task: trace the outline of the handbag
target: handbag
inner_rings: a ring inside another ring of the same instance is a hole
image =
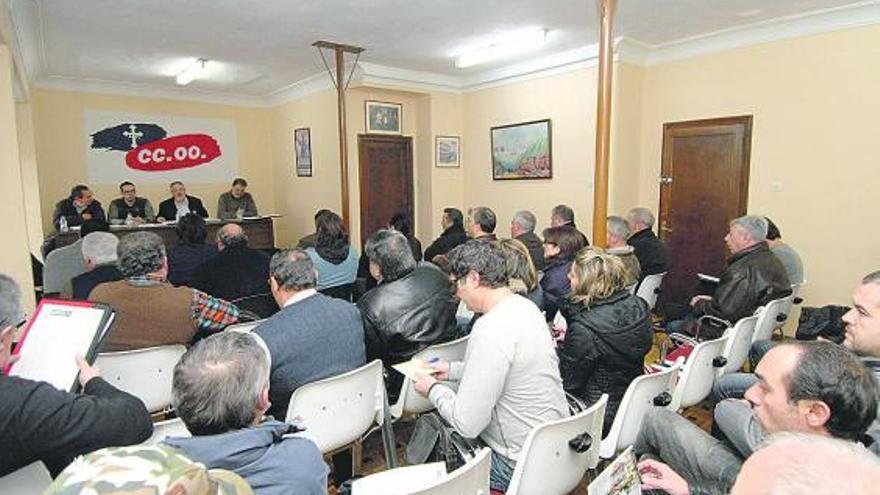
[[[462,436],[436,412],[422,414],[416,421],[413,431],[405,451],[405,460],[409,465],[422,464],[429,462],[445,462],[447,472],[451,472],[471,460],[483,445],[478,439],[469,439]]]

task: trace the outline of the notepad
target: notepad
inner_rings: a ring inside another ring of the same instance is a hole
[[[396,370],[408,378],[413,381],[417,381],[419,376],[431,375],[437,371],[433,368],[429,367],[425,362],[417,358],[413,358],[413,359],[391,366]]]
[[[588,494],[593,495],[641,495],[641,481],[636,459],[631,447],[628,447],[597,476],[588,486]]]

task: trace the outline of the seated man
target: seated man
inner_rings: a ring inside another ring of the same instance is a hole
[[[472,239],[483,241],[498,241],[494,231],[497,222],[495,213],[489,207],[478,206],[468,210],[466,229],[468,236]]]
[[[829,342],[782,343],[770,350],[757,366],[758,382],[746,391],[746,401],[728,400],[719,403],[715,410],[716,425],[729,441],[729,445],[717,440],[683,417],[665,409],[654,408],[646,416],[634,446],[635,454],[648,456],[640,464],[643,488],[662,489],[672,495],[728,493],[743,463],[763,441],[766,435],[787,431],[829,436],[850,441],[860,441],[877,414],[877,382],[872,373],[849,351]]]
[[[779,228],[776,225],[769,217],[765,217],[768,223],[767,240],[768,245],[772,253],[780,260],[788,275],[791,284],[802,284],[804,281],[804,273],[802,260],[797,252],[788,244],[783,242]]]
[[[434,258],[440,255],[445,255],[453,248],[468,241],[467,233],[464,230],[463,221],[464,223],[463,215],[461,211],[455,208],[449,208],[444,208],[441,220],[442,234],[424,251],[424,260],[430,262],[434,262]]]
[[[623,262],[628,276],[627,281],[627,286],[637,284],[641,279],[641,267],[638,258],[635,254],[635,248],[626,243],[631,234],[627,221],[621,217],[615,216],[608,216],[606,223],[606,253],[617,257]]]
[[[43,274],[43,289],[44,297],[51,297],[60,295],[64,297],[69,297],[73,294],[71,282],[73,278],[87,271],[82,252],[82,239],[92,232],[109,232],[109,226],[106,221],[93,219],[83,222],[80,229],[80,239],[73,243],[53,250],[46,256]]]
[[[101,378],[98,370],[77,355],[76,361],[80,371],[79,380],[84,392],[77,394],[60,391],[50,384],[2,374],[8,364],[16,360],[10,356],[12,339],[16,324],[21,320],[20,292],[15,280],[0,274],[0,375],[0,478],[35,461],[42,461],[53,476],[57,476],[75,457],[108,446],[123,446],[143,442],[152,435],[153,426],[148,412],[140,399],[115,388]]]
[[[626,242],[634,248],[636,256],[639,260],[642,276],[663,273],[668,270],[666,248],[664,242],[657,237],[652,230],[655,220],[653,215],[649,209],[640,207],[631,209],[626,217],[631,233]]]
[[[417,353],[428,346],[453,339],[456,331],[455,314],[458,302],[453,298],[449,280],[440,270],[430,265],[417,266],[406,238],[398,232],[384,229],[376,232],[367,240],[366,253],[370,262],[370,272],[379,282],[378,287],[366,293],[357,303],[363,318],[367,360],[381,359],[386,369],[386,385],[389,395],[389,401],[393,403],[399,395],[403,376],[390,366],[409,360]]]
[[[61,221],[63,217],[68,227],[79,226],[84,222],[90,220],[105,220],[105,214],[100,202],[94,199],[94,195],[88,186],[80,184],[72,188],[68,197],[56,203],[53,215],[53,224],[57,230],[61,230]]]
[[[234,305],[189,287],[174,287],[166,281],[168,266],[163,241],[157,234],[150,232],[135,232],[122,237],[118,246],[118,266],[125,280],[104,283],[94,288],[90,296],[91,300],[110,304],[116,311],[116,322],[104,341],[102,351],[117,351],[172,344],[191,344],[194,338],[222,330],[227,326],[238,322],[240,310]]]
[[[267,355],[252,334],[237,332],[226,332],[206,338],[188,350],[175,367],[173,379],[173,405],[193,437],[168,437],[162,443],[178,450],[191,459],[204,464],[210,469],[219,468],[231,470],[246,480],[257,495],[282,494],[326,494],[328,468],[319,449],[311,440],[286,435],[298,431],[294,425],[272,420],[263,422],[263,415],[269,406],[269,364]]]
[[[112,200],[109,206],[107,215],[110,223],[116,225],[131,223],[137,225],[147,222],[152,222],[156,219],[153,207],[148,198],[137,197],[135,185],[129,181],[121,182],[119,187],[122,197]]]
[[[216,297],[231,301],[239,298],[267,293],[269,289],[267,282],[269,275],[269,258],[265,253],[251,248],[247,245],[248,239],[239,224],[225,224],[217,233],[217,246],[218,254],[195,269],[192,276],[192,287]]]
[[[526,210],[520,210],[514,214],[510,227],[511,237],[521,242],[528,250],[531,260],[534,265],[536,270],[543,271],[545,263],[544,260],[543,241],[534,232],[536,221],[534,214]]]
[[[315,232],[314,232],[303,237],[299,240],[296,247],[304,250],[310,248],[315,248],[317,244],[317,231],[320,217],[326,213],[332,213],[332,211],[327,209],[320,209],[315,213],[314,218]]]
[[[188,213],[193,213],[204,218],[208,218],[208,213],[199,198],[192,196],[186,194],[186,189],[184,185],[181,181],[175,181],[170,183],[170,190],[172,197],[165,200],[160,203],[157,221],[161,222],[168,221],[176,221]]]
[[[569,413],[553,343],[543,316],[536,306],[528,300],[512,293],[508,287],[504,255],[500,247],[490,243],[471,241],[449,252],[449,259],[458,297],[473,311],[484,315],[474,323],[464,362],[431,362],[436,371],[434,376],[421,377],[415,386],[417,392],[428,397],[437,408],[440,415],[462,435],[469,438],[479,438],[492,449],[491,488],[502,492],[506,490],[527,435],[535,426],[566,417]],[[457,390],[438,380],[458,381]]]
[[[298,387],[311,382],[350,371],[365,364],[363,327],[360,315],[354,305],[316,292],[317,273],[309,256],[300,249],[282,251],[273,256],[269,270],[269,282],[272,293],[281,310],[259,325],[253,332],[265,342],[271,357],[270,394],[271,406],[268,412],[278,420],[285,420],[290,397]]]
[[[692,335],[699,333],[700,339],[712,339],[720,337],[726,327],[711,321],[706,322],[698,327],[697,318],[704,315],[710,315],[727,321],[734,325],[739,319],[752,315],[757,308],[771,301],[791,294],[791,288],[785,269],[779,261],[770,251],[766,242],[767,222],[762,216],[744,216],[731,221],[725,241],[731,254],[727,261],[727,265],[712,296],[700,295],[694,296],[690,302],[692,309],[691,314],[684,320],[669,323],[668,330],[672,332],[678,331]]]
[[[577,233],[581,240],[581,246],[590,246],[588,239],[585,234],[578,230],[575,221],[575,215],[573,209],[567,205],[561,204],[554,207],[551,211],[550,223],[551,227],[565,226],[569,226],[576,230]]]
[[[108,232],[94,232],[87,235],[82,241],[82,256],[89,271],[72,278],[73,299],[86,300],[93,288],[102,283],[120,280],[123,277],[116,264],[117,258],[118,237]]]
[[[232,184],[231,190],[220,195],[218,199],[217,218],[224,220],[234,219],[244,217],[253,217],[258,215],[257,207],[250,193],[246,192],[248,184],[246,180],[242,178],[235,178]]]

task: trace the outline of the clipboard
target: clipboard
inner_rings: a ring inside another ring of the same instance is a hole
[[[109,305],[97,302],[42,299],[28,323],[12,355],[21,355],[18,361],[8,366],[5,371],[6,375],[47,382],[60,390],[74,392],[79,388],[78,379],[79,370],[75,361],[76,353],[82,354],[88,363],[93,363],[97,356],[100,345],[112,326],[115,313]]]

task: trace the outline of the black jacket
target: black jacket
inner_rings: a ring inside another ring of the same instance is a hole
[[[53,224],[58,230],[61,217],[66,218],[68,227],[78,226],[82,224],[84,220],[82,215],[87,213],[91,215],[92,219],[101,220],[106,220],[105,213],[101,204],[98,200],[94,200],[81,213],[77,211],[72,198],[67,198],[56,203],[53,215]]]
[[[391,365],[409,360],[414,354],[431,345],[450,340],[456,336],[456,312],[458,301],[453,296],[453,288],[446,275],[434,266],[421,265],[399,279],[389,282],[384,282],[364,295],[357,303],[363,317],[367,362],[377,358],[382,360],[388,371],[387,389],[395,400],[402,381],[402,375],[391,369]]]
[[[98,266],[91,270],[72,278],[73,298],[79,300],[87,300],[91,290],[101,283],[121,280],[123,277],[115,263]]]
[[[528,232],[516,237],[515,239],[523,243],[528,250],[537,271],[543,271],[545,266],[543,244],[542,240],[533,232]]]
[[[175,205],[173,196],[161,202],[158,209],[157,217],[162,217],[166,221],[175,221],[177,216],[177,208]],[[197,197],[186,195],[190,212],[205,218],[209,216],[207,211],[204,207],[202,201]]]
[[[631,235],[627,243],[633,247],[641,269],[641,277],[643,278],[648,275],[663,273],[667,271],[667,262],[666,249],[663,241],[658,238],[651,229],[646,228]]]
[[[584,400],[588,404],[593,404],[606,392],[609,396],[605,414],[604,435],[611,428],[615,415],[625,392],[632,380],[643,374],[644,356],[651,350],[653,342],[653,332],[648,306],[642,299],[623,290],[607,298],[593,302],[590,308],[569,299],[564,300],[560,309],[567,322],[567,329],[564,340],[558,349],[560,371],[565,391]]]
[[[205,292],[213,296],[230,301],[240,298],[269,292],[268,280],[269,276],[269,257],[264,253],[244,245],[227,247],[195,269],[192,276],[192,287]]]
[[[457,226],[453,225],[445,230],[424,252],[424,260],[431,262],[435,256],[446,254],[455,247],[468,241],[469,239],[462,226]]]

